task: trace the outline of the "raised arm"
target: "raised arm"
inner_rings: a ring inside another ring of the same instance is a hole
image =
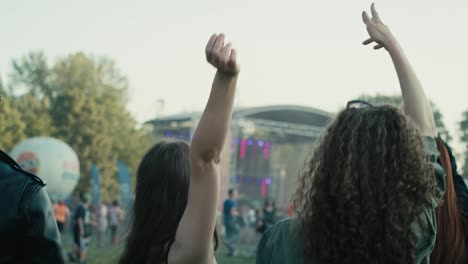
[[[423,88],[414,71],[408,59],[404,53],[397,40],[386,25],[381,20],[375,8],[373,3],[371,7],[372,18],[364,11],[362,15],[363,19],[370,37],[362,43],[365,45],[375,42],[374,50],[384,48],[389,52],[398,76],[402,93],[405,110],[406,113],[414,123],[419,130],[422,136],[436,137],[436,130],[432,107],[424,92]]]
[[[175,240],[170,250],[168,259],[170,264],[179,263],[213,263],[214,256],[213,243],[213,236],[216,223],[216,215],[219,197],[219,185],[221,153],[230,127],[235,91],[239,69],[236,60],[236,51],[231,48],[231,44],[224,45],[224,35],[212,35],[206,47],[206,57],[209,63],[217,68],[208,102],[194,135],[191,146],[191,179],[187,206],[178,227]]]

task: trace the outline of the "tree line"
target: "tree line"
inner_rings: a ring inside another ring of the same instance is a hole
[[[128,80],[120,71],[113,60],[107,57],[95,57],[79,52],[60,58],[50,66],[43,52],[32,52],[22,57],[13,60],[6,93],[6,99],[0,105],[0,148],[7,151],[23,140],[31,137],[44,136],[57,138],[69,144],[76,152],[79,158],[81,175],[76,191],[91,191],[91,165],[96,164],[100,171],[101,198],[108,201],[119,197],[119,186],[117,176],[117,160],[122,161],[128,165],[134,177],[140,159],[144,153],[152,144],[151,130],[140,126],[126,108],[128,100]],[[388,103],[397,106],[402,104],[401,96],[363,95],[360,99],[376,104]],[[445,126],[442,114],[434,104],[434,113],[439,135],[449,143],[455,135],[451,135]],[[458,133],[463,144],[468,146],[468,109],[462,115]],[[468,178],[468,148],[465,147],[464,177]]]
[[[126,108],[128,85],[127,79],[119,70],[114,61],[106,57],[93,57],[78,52],[59,59],[52,65],[48,64],[45,55],[41,52],[33,52],[21,58],[13,60],[5,98],[0,107],[0,148],[7,151],[26,138],[41,136],[53,137],[64,141],[74,149],[79,158],[81,175],[75,191],[91,191],[91,165],[96,164],[99,169],[102,199],[107,201],[118,198],[120,194],[117,173],[117,160],[126,163],[134,173],[143,154],[151,145],[151,131],[140,126]]]

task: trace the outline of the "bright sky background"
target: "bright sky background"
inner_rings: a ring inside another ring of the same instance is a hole
[[[399,93],[397,78],[388,55],[384,50],[375,51],[360,44],[367,36],[360,13],[369,7],[371,2],[362,0],[345,1],[255,0],[185,0],[146,1],[96,0],[65,1],[61,0],[0,0],[0,73],[5,77],[10,70],[11,60],[34,50],[43,50],[50,60],[78,51],[96,55],[107,55],[115,59],[123,73],[129,78],[131,88],[129,109],[141,123],[156,116],[156,99],[165,99],[165,114],[202,109],[207,98],[214,70],[204,61],[204,44],[213,32],[224,32],[238,50],[241,73],[237,105],[250,106],[273,104],[296,104],[315,107],[334,112],[345,105],[346,101],[365,93]],[[428,95],[442,111],[449,129],[454,134],[463,110],[468,109],[468,15],[468,1],[464,0],[400,0],[384,1],[375,1],[384,23],[388,24],[403,46],[426,89]],[[465,146],[457,145],[461,151]]]

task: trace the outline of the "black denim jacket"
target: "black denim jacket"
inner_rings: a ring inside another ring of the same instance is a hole
[[[65,259],[57,226],[52,209],[51,202],[44,188],[45,184],[41,179],[36,176],[21,169],[19,165],[10,157],[0,150],[0,263],[65,263]]]

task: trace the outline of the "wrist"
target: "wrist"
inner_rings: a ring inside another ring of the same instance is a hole
[[[390,54],[396,53],[401,51],[400,46],[396,38],[392,35],[390,35],[387,41],[386,49]]]
[[[217,69],[216,75],[221,78],[229,79],[233,78],[237,78],[239,74],[239,72],[229,72],[223,71],[219,69]]]

